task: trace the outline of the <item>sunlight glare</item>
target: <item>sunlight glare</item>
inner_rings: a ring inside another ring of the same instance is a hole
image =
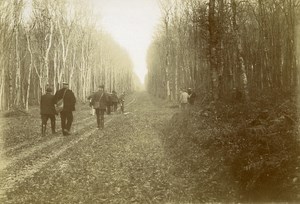
[[[156,0],[93,0],[97,12],[101,13],[102,18],[101,19],[102,24],[105,30],[112,35],[115,40],[128,51],[130,55],[134,65],[134,70],[137,75],[142,83],[144,83],[144,79],[147,72],[146,63],[146,56],[147,50],[151,42],[155,26],[158,22],[160,15],[160,10],[158,4]]]

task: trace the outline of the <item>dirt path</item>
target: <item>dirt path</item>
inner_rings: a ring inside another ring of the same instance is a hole
[[[175,108],[166,102],[151,97],[146,93],[136,93],[127,103],[125,107],[126,113],[106,116],[106,122],[104,131],[95,129],[95,120],[89,120],[88,108],[79,112],[75,133],[72,137],[53,136],[46,139],[33,140],[29,145],[22,146],[22,141],[10,146],[5,150],[10,159],[0,171],[0,203],[185,203],[224,202],[238,202],[239,197],[238,190],[230,175],[229,167],[220,166],[223,162],[223,155],[215,151],[206,148],[191,140],[186,143],[181,142],[189,135],[182,133],[173,138],[173,133],[163,135],[161,131],[165,131],[166,123],[174,116],[172,121],[183,114],[177,114],[180,110]],[[207,129],[203,128],[201,134],[212,135]],[[180,124],[185,127],[185,123],[171,123],[175,125]],[[205,121],[199,120],[200,125]]]
[[[74,122],[73,127],[74,125],[73,135],[69,137],[64,137],[59,134],[55,135],[49,135],[41,138],[39,133],[33,132],[37,139],[29,139],[24,141],[20,140],[18,143],[18,136],[13,135],[16,144],[8,147],[9,148],[1,148],[0,179],[0,197],[5,200],[6,198],[6,192],[14,189],[19,184],[28,178],[33,177],[35,173],[39,171],[57,158],[68,149],[77,145],[81,141],[86,139],[98,130],[94,128],[96,123],[94,117],[96,116],[89,116],[89,109],[83,108],[85,109],[79,111],[77,121]],[[107,116],[106,125],[115,117],[119,117],[116,113],[115,115]],[[126,102],[129,107],[135,100],[133,96]],[[24,118],[17,118],[21,124],[15,124],[18,128],[23,125],[21,121],[24,121]],[[32,117],[30,118],[25,118],[31,121],[36,121],[38,117]],[[15,121],[15,119],[11,119],[6,121],[11,124],[11,121]],[[60,126],[59,121],[57,121],[58,126]],[[32,127],[34,129],[38,124]],[[24,126],[24,128],[28,128],[28,126]],[[11,129],[17,129],[12,127],[11,127]],[[4,138],[6,135],[2,135]]]
[[[174,176],[172,162],[165,154],[161,138],[162,136],[161,129],[166,121],[178,110],[167,108],[164,102],[152,99],[145,93],[140,93],[132,104],[126,108],[127,113],[110,118],[104,131],[100,131],[88,128],[80,132],[78,139],[67,142],[60,146],[51,146],[56,149],[45,149],[37,151],[37,154],[48,155],[48,157],[37,157],[34,161],[36,168],[29,170],[24,169],[18,174],[19,179],[7,180],[14,187],[6,189],[3,199],[6,203],[104,203],[126,203],[130,202],[137,203],[178,202],[191,202],[188,187],[188,180]]]

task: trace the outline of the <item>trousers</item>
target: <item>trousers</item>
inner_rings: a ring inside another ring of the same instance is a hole
[[[96,114],[97,126],[98,128],[102,128],[103,130],[104,126],[104,115],[105,109],[94,109],[96,110]]]
[[[45,135],[47,123],[47,122],[50,117],[51,125],[51,129],[53,134],[55,131],[55,115],[53,114],[43,114],[41,115],[42,123],[42,134]]]
[[[72,125],[73,119],[73,115],[72,111],[63,111],[60,113],[61,121],[61,127],[64,132],[65,128],[66,130],[70,131]]]

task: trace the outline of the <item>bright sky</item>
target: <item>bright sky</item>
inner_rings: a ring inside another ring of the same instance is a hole
[[[140,79],[143,84],[144,82],[144,78],[147,72],[146,65],[146,56],[147,50],[151,42],[154,31],[154,28],[158,23],[160,15],[160,11],[159,6],[157,0],[93,0],[95,7],[96,13],[101,13],[101,20],[105,30],[112,35],[115,40],[123,47],[128,51],[134,64],[134,68],[135,72]]]

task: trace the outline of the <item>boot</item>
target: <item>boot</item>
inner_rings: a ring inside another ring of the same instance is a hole
[[[42,136],[44,137],[46,134],[46,125],[42,125]]]
[[[101,121],[99,117],[97,115],[97,128],[100,129],[101,127]]]
[[[55,129],[55,123],[52,123],[51,126],[52,134],[56,134],[57,133]]]
[[[101,129],[104,129],[104,120],[101,120],[100,124],[101,122]]]
[[[65,129],[63,129],[63,135],[66,136],[70,135],[70,134],[69,130]]]

